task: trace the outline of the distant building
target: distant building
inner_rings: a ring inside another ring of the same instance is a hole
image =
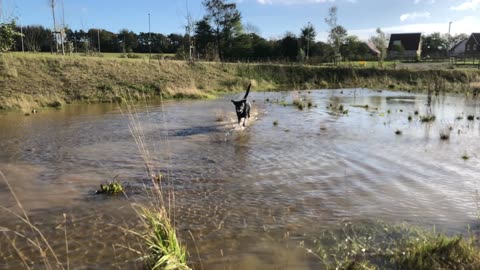
[[[480,55],[480,33],[472,33],[466,43],[465,52],[466,55]]]
[[[391,34],[388,49],[388,57],[391,59],[419,59],[421,52],[421,43],[422,45],[421,33],[403,33],[399,34]]]
[[[464,39],[452,47],[449,51],[449,55],[452,57],[462,57],[465,55],[466,45],[468,39]]]

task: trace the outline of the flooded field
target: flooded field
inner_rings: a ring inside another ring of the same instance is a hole
[[[133,115],[141,124],[150,154],[175,191],[175,220],[181,240],[187,244],[191,265],[198,269],[317,269],[322,263],[298,245],[303,241],[308,241],[322,231],[339,226],[346,220],[356,223],[380,220],[390,223],[406,222],[427,228],[462,233],[477,222],[477,198],[479,163],[480,107],[476,98],[452,94],[433,96],[429,108],[427,95],[422,94],[356,89],[253,93],[250,98],[257,115],[244,131],[233,126],[236,120],[230,99],[238,96],[226,96],[216,100],[170,102],[138,106]],[[137,254],[129,248],[133,237],[122,228],[137,228],[139,221],[131,206],[134,202],[145,203],[149,198],[144,190],[149,188],[143,160],[129,130],[130,118],[115,105],[71,105],[62,110],[46,110],[34,115],[0,114],[0,169],[6,176],[33,221],[50,241],[62,262],[66,261],[63,224],[67,225],[71,269],[141,268]],[[0,227],[15,229],[22,223],[8,209],[19,211],[5,183],[0,184]],[[0,234],[0,269],[15,269],[23,266],[11,243],[8,234]],[[109,197],[94,195],[98,185],[117,176],[126,187],[126,196]],[[305,100],[306,107],[302,111],[291,104],[296,99]],[[420,120],[429,111],[436,116],[435,121],[426,123]],[[18,247],[27,254],[31,251],[18,241]],[[449,134],[448,139],[441,139],[441,134]]]

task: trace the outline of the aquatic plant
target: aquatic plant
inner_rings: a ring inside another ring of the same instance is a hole
[[[292,104],[298,108],[299,110],[303,110],[305,106],[305,103],[301,100],[297,98],[295,99],[294,99]]]
[[[448,140],[450,137],[451,131],[450,127],[446,127],[448,128],[444,128],[440,130],[439,135],[440,139],[443,140]]]
[[[185,247],[181,245],[177,237],[175,228],[172,225],[172,223],[165,208],[162,207],[151,209],[139,206],[138,213],[143,223],[144,227],[143,233],[139,235],[145,242],[147,249],[147,253],[144,259],[149,269],[166,269],[185,270],[190,269],[187,264],[187,256]]]
[[[402,133],[402,131],[400,130],[396,130],[395,133],[397,135],[401,135]]]
[[[278,126],[278,121],[276,120],[274,121],[273,122],[273,126]]]
[[[338,108],[339,111],[344,111],[344,107],[343,104],[340,104]]]
[[[467,160],[471,158],[465,153],[462,157],[463,160]]]
[[[467,120],[472,121],[474,121],[475,117],[474,115],[468,115],[467,118]]]
[[[435,121],[436,118],[435,115],[431,114],[427,114],[429,115],[420,116],[420,120],[422,123],[426,123]]]
[[[473,236],[466,238],[459,236],[449,236],[407,225],[389,225],[379,222],[356,225],[347,222],[339,230],[322,232],[314,241],[313,249],[306,248],[304,243],[300,243],[308,252],[315,255],[324,265],[326,269],[480,269],[480,251]]]
[[[313,103],[313,101],[309,100],[307,102],[307,107],[310,108],[314,106]]]
[[[387,111],[387,114],[390,114],[391,112],[391,110],[389,108]]]
[[[409,115],[408,117],[408,121],[412,121],[412,116]]]
[[[96,191],[96,194],[104,194],[113,195],[118,194],[123,192],[124,190],[123,186],[118,182],[114,180],[115,181],[108,182],[106,185],[100,184],[100,189]]]
[[[418,110],[415,110],[414,113],[414,115],[419,115],[419,114]]]

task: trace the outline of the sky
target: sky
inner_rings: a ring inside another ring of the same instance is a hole
[[[333,5],[338,6],[338,23],[346,28],[349,34],[357,36],[364,41],[375,34],[375,29],[380,26],[386,33],[416,32],[429,33],[436,32],[447,33],[451,21],[451,34],[480,32],[480,0],[229,0],[236,3],[242,15],[243,24],[253,25],[260,35],[269,39],[280,39],[287,31],[299,34],[301,28],[310,22],[317,30],[317,40],[326,42],[328,27],[324,20],[328,13],[328,9]],[[149,32],[148,13],[151,17],[151,31],[165,34],[174,33],[183,33],[188,12],[195,21],[201,19],[205,13],[201,0],[138,0],[134,1],[118,0],[57,0],[56,19],[61,21],[63,4],[65,24],[74,29],[102,28],[114,32],[126,28],[135,32]],[[14,16],[24,25],[38,24],[52,28],[52,14],[46,0],[1,0],[3,19]]]

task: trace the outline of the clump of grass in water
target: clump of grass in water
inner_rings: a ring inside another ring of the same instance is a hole
[[[309,253],[313,254],[323,262],[326,269],[480,269],[480,249],[476,246],[474,237],[464,238],[457,236],[451,237],[433,232],[427,231],[407,225],[388,225],[381,223],[354,225],[350,223],[345,223],[342,229],[331,232],[323,232],[320,237],[314,240],[314,249],[306,249]]]
[[[273,122],[273,126],[278,126],[278,121],[276,120],[274,121]]]
[[[462,157],[463,160],[469,160],[470,158],[470,156],[469,156],[465,153]]]
[[[141,237],[141,243],[146,247],[143,251],[143,258],[146,262],[149,269],[190,269],[186,263],[186,253],[185,249],[180,243],[176,235],[176,230],[174,224],[171,219],[175,212],[175,195],[173,189],[173,185],[170,181],[171,188],[165,195],[169,196],[166,204],[164,198],[164,194],[161,187],[161,182],[163,178],[161,174],[154,174],[154,160],[147,146],[144,132],[139,120],[136,117],[135,107],[127,105],[127,115],[130,120],[129,127],[132,136],[144,161],[146,171],[153,185],[149,199],[152,202],[151,207],[147,208],[143,206],[134,207],[138,217],[141,219],[144,225],[144,229],[140,232],[130,231],[135,235]]]
[[[295,99],[294,99],[292,104],[298,108],[299,110],[303,110],[305,106],[305,104],[301,99],[297,98]]]
[[[102,194],[113,195],[118,194],[123,192],[124,190],[123,186],[118,182],[117,181],[114,181],[110,182],[105,185],[101,184],[100,187],[100,189],[96,191],[96,194]]]
[[[474,115],[468,115],[467,118],[467,120],[472,121],[474,121],[475,117]]]
[[[397,135],[402,135],[402,131],[400,130],[396,130],[395,133]]]
[[[420,116],[420,121],[423,123],[427,123],[435,121],[436,118],[435,115],[431,114],[423,116]]]
[[[185,247],[181,245],[177,238],[175,229],[164,207],[149,209],[141,206],[138,212],[145,227],[144,233],[140,237],[145,240],[148,251],[148,255],[144,258],[149,269],[168,269],[185,270],[190,269],[187,264],[187,257]]]
[[[412,116],[409,115],[408,117],[408,121],[412,121],[413,117],[412,119]]]

